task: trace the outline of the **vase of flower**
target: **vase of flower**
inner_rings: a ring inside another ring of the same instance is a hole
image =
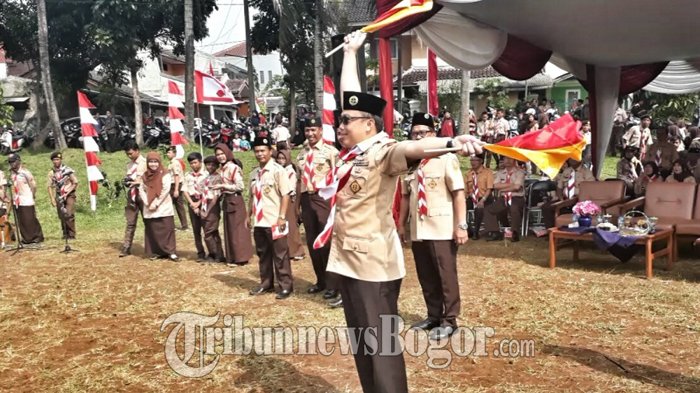
[[[587,200],[576,203],[572,210],[579,217],[578,220],[579,227],[590,227],[592,223],[592,216],[596,215],[601,214],[602,210],[599,206],[590,200]]]
[[[580,216],[578,219],[579,227],[590,227],[592,223],[592,217],[590,216]]]

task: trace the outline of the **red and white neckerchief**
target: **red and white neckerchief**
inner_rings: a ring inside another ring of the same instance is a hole
[[[206,213],[206,212],[208,208],[208,202],[211,198],[210,197],[209,188],[211,177],[213,175],[208,175],[205,179],[203,183],[202,191],[201,196],[201,203],[200,207],[201,211]]]
[[[567,182],[565,192],[566,199],[571,199],[574,197],[575,193],[575,171],[572,171],[570,177]]]
[[[202,175],[201,171],[199,172],[191,172],[190,174],[193,178],[192,185],[192,189],[194,192],[193,194],[189,194],[197,198],[201,199],[203,196],[202,188],[200,183],[197,179]]]
[[[417,179],[418,185],[418,191],[417,195],[418,199],[417,201],[419,218],[423,220],[428,213],[427,202],[427,197],[425,187],[425,182],[423,168],[429,161],[431,159],[423,159],[420,163],[416,172]]]
[[[136,161],[134,161],[132,166],[130,170],[128,171],[127,176],[130,180],[135,180],[135,176],[138,169],[138,165]],[[132,202],[136,201],[137,192],[138,194],[137,188],[132,186],[129,192],[129,196]]]
[[[656,180],[657,176],[655,173],[654,175],[650,176],[649,179],[650,182],[654,182]]]
[[[480,191],[478,185],[478,175],[476,171],[472,171],[473,192],[471,193],[471,197],[475,205],[478,204],[479,200],[479,195]]]
[[[238,168],[240,167],[234,163],[232,163],[234,168],[229,179],[231,182],[235,184],[235,181],[236,175],[238,172]]]
[[[254,201],[253,210],[254,208],[254,215],[256,224],[263,220],[263,213],[262,192],[263,194],[262,185],[262,177],[267,170],[260,167],[256,175],[255,182],[253,187]]]
[[[306,156],[304,166],[303,175],[302,179],[306,189],[311,191],[313,188],[313,179],[315,175],[313,162],[314,156],[313,148],[310,149]]]
[[[330,201],[330,212],[325,227],[315,240],[313,246],[314,249],[322,248],[327,243],[331,236],[334,222],[336,198],[337,192],[343,189],[349,179],[353,165],[352,163],[356,156],[364,152],[358,145],[351,150],[343,149],[339,154],[339,162],[333,170],[328,172],[325,180],[325,184],[317,184],[318,194],[325,199]]]
[[[15,173],[12,173],[13,192],[14,194],[13,202],[15,206],[15,207],[19,207],[20,201],[20,197],[19,192],[20,192],[18,183],[19,173],[19,172]]]
[[[512,192],[510,191],[506,192],[505,191],[504,196],[505,202],[507,206],[511,206],[512,204]],[[510,184],[511,174],[512,173],[507,171],[506,174],[506,180],[505,182],[506,184]]]
[[[288,173],[288,177],[291,181],[296,173],[293,166],[291,165],[287,165],[289,166],[285,167],[285,168]]]
[[[660,149],[657,149],[656,153],[655,160],[656,165],[660,168],[662,163],[662,153]]]

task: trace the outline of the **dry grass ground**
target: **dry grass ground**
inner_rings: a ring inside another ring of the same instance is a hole
[[[60,242],[49,242],[42,251],[26,251],[11,259],[8,253],[1,254],[0,335],[0,389],[8,391],[229,391],[252,392],[360,392],[352,357],[338,355],[250,356],[223,356],[214,371],[204,378],[188,379],[175,374],[165,362],[164,344],[168,331],[160,333],[161,324],[172,312],[189,311],[209,315],[218,313],[244,315],[246,326],[343,326],[342,310],[328,310],[321,299],[304,293],[314,278],[309,259],[293,263],[296,293],[286,301],[276,301],[272,295],[250,298],[246,291],[257,283],[256,261],[243,268],[196,264],[191,253],[180,264],[142,259],[138,256],[117,259],[120,230],[113,230],[99,242],[78,243],[79,253],[59,255]],[[571,263],[570,251],[562,250],[558,269],[546,268],[546,242],[541,239],[528,239],[518,244],[472,242],[460,250],[459,269],[462,300],[461,325],[470,327],[487,326],[495,328],[495,335],[486,342],[489,354],[505,339],[535,340],[534,358],[454,357],[450,367],[437,371],[426,366],[427,355],[406,358],[411,391],[442,392],[527,392],[550,391],[611,392],[696,392],[700,390],[700,302],[700,261],[686,257],[669,272],[656,268],[654,280],[644,280],[643,263],[639,258],[622,265],[593,249],[583,252],[580,264]],[[425,310],[410,251],[406,249],[408,271],[400,298],[400,314],[409,324],[423,318]],[[193,248],[189,233],[178,232],[178,245],[185,250]]]

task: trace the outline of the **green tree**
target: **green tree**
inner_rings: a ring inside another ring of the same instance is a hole
[[[11,106],[3,103],[4,93],[1,85],[0,88],[0,126],[11,126],[13,122],[12,115],[13,117],[14,108]]]
[[[495,78],[489,78],[477,81],[474,91],[480,96],[484,97],[491,102],[491,106],[497,108],[502,108],[506,109],[510,107],[510,103],[506,92],[499,79]]]

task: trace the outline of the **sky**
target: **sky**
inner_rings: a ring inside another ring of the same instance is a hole
[[[218,10],[214,10],[207,22],[209,30],[209,36],[199,42],[195,43],[195,47],[199,50],[209,53],[213,53],[232,46],[237,43],[245,40],[245,31],[243,5],[243,0],[217,0]],[[253,12],[251,12],[251,20]]]

